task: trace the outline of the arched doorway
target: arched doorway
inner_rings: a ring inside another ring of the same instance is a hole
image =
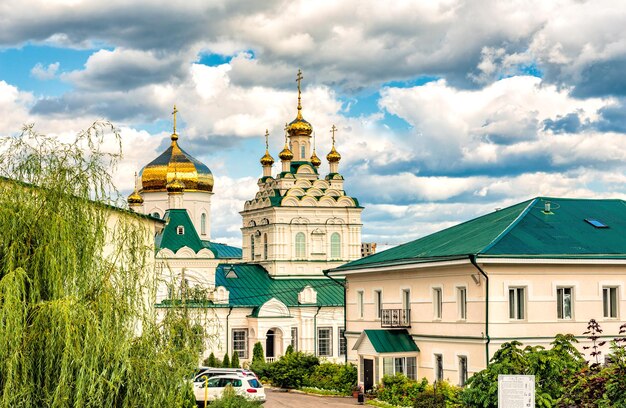
[[[266,361],[270,362],[274,361],[276,358],[281,356],[283,351],[282,348],[282,331],[277,328],[272,328],[267,331],[266,336],[265,345],[265,349]]]

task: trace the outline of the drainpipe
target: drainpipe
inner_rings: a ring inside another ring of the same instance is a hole
[[[471,262],[478,271],[484,276],[485,280],[485,333],[486,341],[485,345],[486,361],[486,367],[489,363],[489,346],[490,342],[489,331],[489,280],[488,276],[481,268],[476,261],[476,255],[472,254],[468,256]]]
[[[226,354],[230,355],[230,351],[229,348],[230,344],[229,339],[229,317],[232,312],[233,308],[232,305],[229,309],[229,311],[226,317]]]
[[[347,364],[348,358],[347,344],[347,340],[345,337],[345,333],[347,330],[347,320],[346,309],[347,289],[347,285],[345,281],[343,282],[340,281],[335,279],[330,276],[325,272],[324,273],[325,275],[334,282],[343,287],[344,295],[343,309],[344,321],[344,337],[346,344],[346,352],[344,356],[344,363]]]
[[[322,307],[323,306],[318,306],[316,314],[314,316],[314,355],[317,356],[317,331],[317,317]]]

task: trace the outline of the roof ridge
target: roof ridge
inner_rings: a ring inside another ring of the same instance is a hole
[[[529,201],[529,203],[523,211],[499,234],[486,246],[480,251],[477,253],[485,253],[495,245],[507,234],[527,215],[531,208],[533,208],[535,204],[538,200],[542,199],[542,197],[535,197]]]

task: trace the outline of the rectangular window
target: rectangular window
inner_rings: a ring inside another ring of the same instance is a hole
[[[617,287],[604,287],[603,290],[603,314],[605,318],[617,318],[618,314],[618,298]]]
[[[525,288],[521,288],[509,288],[509,315],[510,319],[514,319],[521,320],[525,318]]]
[[[403,292],[403,309],[405,310],[409,310],[411,306],[410,305],[410,290],[408,289],[403,289],[402,294]]]
[[[319,327],[318,330],[318,356],[332,356],[332,328],[328,327]]]
[[[384,357],[383,360],[383,375],[388,375],[393,376],[394,374],[394,359],[390,357]]]
[[[296,327],[292,327],[291,330],[291,345],[294,351],[298,351],[298,328]]]
[[[458,306],[458,316],[459,320],[466,320],[467,316],[467,289],[464,287],[460,288],[458,288],[457,298]]]
[[[433,306],[434,318],[437,319],[441,319],[442,315],[442,289],[440,288],[434,288],[433,291]]]
[[[248,358],[248,346],[247,348],[248,340],[248,329],[232,329],[232,350],[238,354],[239,358],[245,359]]]
[[[347,348],[345,334],[345,329],[343,328],[339,328],[338,330],[339,334],[338,338],[339,342],[339,348],[338,348],[340,357],[341,356],[345,356],[346,354]]]
[[[363,318],[364,316],[364,292],[362,291],[358,291],[357,294],[357,305],[358,311],[357,311],[359,318]]]
[[[567,288],[557,288],[557,315],[558,319],[572,319],[572,288]]]
[[[381,318],[382,302],[382,292],[381,290],[377,290],[374,292],[375,296],[376,318],[379,319]]]
[[[440,381],[443,380],[443,356],[440,354],[435,354],[435,377],[436,381]]]
[[[465,386],[466,383],[468,378],[467,357],[465,356],[459,356],[459,386]]]
[[[406,374],[409,379],[416,380],[417,378],[417,372],[416,357],[406,357]]]
[[[404,374],[404,358],[400,358],[396,357],[398,358],[394,358],[394,365],[395,373],[398,374]]]

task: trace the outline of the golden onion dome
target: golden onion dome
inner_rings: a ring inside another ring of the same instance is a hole
[[[333,144],[331,151],[327,154],[326,159],[327,157],[328,162],[332,163],[334,162],[338,162],[341,160],[341,156],[337,151],[335,148],[335,146]]]
[[[134,191],[134,192],[129,195],[127,200],[128,204],[141,204],[145,201],[144,200],[140,194],[135,190]]]
[[[321,165],[321,161],[319,157],[316,154],[315,149],[310,159],[311,164],[316,167],[318,167]]]
[[[270,155],[268,150],[266,150],[265,155],[260,159],[260,163],[264,166],[270,166],[274,164],[274,160],[272,156]]]
[[[201,191],[212,192],[214,184],[214,179],[212,173],[208,167],[187,153],[178,146],[178,135],[174,132],[171,136],[171,144],[169,148],[141,170],[142,192],[167,191],[167,184],[177,179],[182,183],[186,191]]]
[[[185,184],[181,181],[176,178],[170,182],[166,184],[166,189],[168,193],[182,193],[185,189]]]
[[[298,135],[310,136],[313,131],[312,125],[302,117],[300,109],[299,108],[298,114],[295,120],[288,124],[287,129],[290,136],[300,136]]]
[[[279,153],[279,157],[281,160],[288,161],[292,160],[294,156],[293,154],[286,143],[283,150]]]

